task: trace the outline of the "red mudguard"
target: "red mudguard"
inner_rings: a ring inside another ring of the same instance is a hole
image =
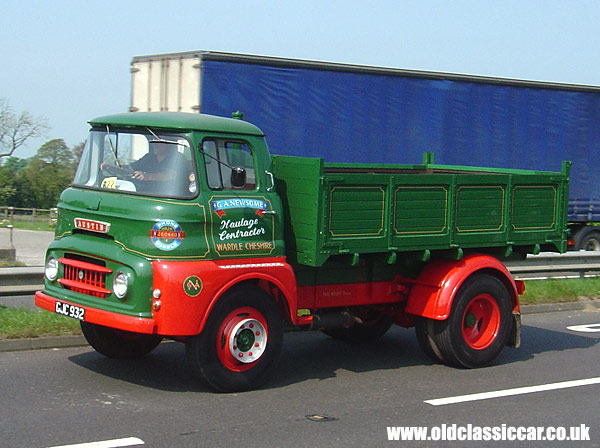
[[[454,260],[442,260],[429,263],[421,273],[411,290],[405,312],[432,319],[443,320],[449,316],[453,300],[464,281],[473,274],[480,271],[492,273],[502,279],[509,288],[509,292],[513,301],[513,313],[520,313],[518,297],[519,293],[522,289],[513,278],[504,264],[497,259],[487,255],[471,254],[458,261]]]

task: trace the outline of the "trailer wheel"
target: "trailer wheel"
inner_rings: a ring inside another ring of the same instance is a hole
[[[588,226],[579,231],[576,237],[576,243],[575,250],[596,251],[600,251],[600,231],[593,227]]]
[[[228,292],[218,301],[208,318],[203,331],[198,335],[188,338],[186,342],[186,351],[188,362],[193,372],[210,387],[223,392],[235,392],[248,390],[258,387],[266,380],[281,352],[283,333],[283,321],[278,307],[270,295],[257,288],[237,288]]]
[[[335,339],[345,340],[355,343],[370,343],[374,342],[383,336],[389,330],[393,323],[393,321],[389,316],[378,310],[368,307],[360,307],[362,308],[353,310],[353,314],[361,320],[349,328],[345,328],[329,330],[324,330],[323,333]]]
[[[449,317],[445,320],[441,321],[427,319],[425,323],[420,324],[421,338],[426,337],[421,343],[425,342],[425,351],[428,352],[427,343],[430,350],[429,355],[439,359],[443,362],[469,368],[481,367],[490,363],[496,358],[507,343],[510,336],[512,326],[511,313],[512,306],[509,293],[503,283],[496,277],[486,274],[480,274],[466,281],[455,297]]]
[[[162,336],[137,333],[115,329],[82,321],[80,324],[83,334],[87,341],[96,351],[109,358],[124,359],[141,357],[149,353],[158,346],[162,340]]]

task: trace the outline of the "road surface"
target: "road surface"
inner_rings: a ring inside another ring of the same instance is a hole
[[[545,428],[549,426],[588,427],[590,440],[576,446],[600,446],[600,428],[598,424],[600,385],[600,369],[600,313],[587,311],[524,315],[523,346],[517,350],[507,348],[495,364],[485,369],[465,370],[433,364],[417,347],[414,331],[394,327],[377,345],[353,345],[331,339],[320,333],[294,333],[286,335],[281,363],[272,380],[261,390],[236,394],[216,394],[195,382],[187,369],[183,344],[164,343],[150,355],[140,360],[117,361],[104,358],[87,347],[24,352],[0,353],[0,445],[8,447],[48,447],[103,441],[110,447],[113,440],[141,441],[150,447],[228,447],[461,446],[461,442],[412,442],[388,441],[388,427],[411,426],[440,427],[444,425],[475,425],[483,427],[531,426]],[[557,389],[434,406],[428,400],[459,396],[472,400],[472,394],[559,383]],[[497,442],[465,442],[462,446],[498,446]],[[565,381],[588,381],[567,387]]]
[[[13,244],[16,249],[16,259],[28,266],[43,266],[45,261],[45,252],[47,247],[54,239],[54,233],[49,231],[38,231],[18,229],[13,229]],[[5,248],[10,246],[10,229],[4,228],[0,228],[0,247]]]

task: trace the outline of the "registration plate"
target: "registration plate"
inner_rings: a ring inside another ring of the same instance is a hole
[[[85,308],[57,301],[56,300],[55,307],[55,312],[65,316],[83,321],[85,316]]]

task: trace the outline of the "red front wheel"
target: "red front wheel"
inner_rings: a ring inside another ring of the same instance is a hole
[[[267,330],[268,326],[263,315],[254,308],[250,307],[242,307],[231,312],[223,321],[218,331],[217,344],[217,353],[222,364],[229,369],[235,372],[241,372],[249,370],[253,368],[255,363],[259,361],[266,351],[268,339],[268,335]]]
[[[512,326],[512,302],[507,288],[498,278],[487,274],[478,274],[465,282],[455,297],[449,317],[443,321],[428,319],[422,319],[417,322],[417,334],[419,342],[426,353],[437,361],[469,368],[480,367],[491,363],[500,353],[510,337]]]
[[[266,380],[280,354],[283,335],[283,321],[277,305],[273,298],[260,289],[253,287],[240,287],[230,291],[220,298],[208,318],[202,333],[186,340],[186,351],[189,364],[194,373],[205,383],[218,391],[227,392],[243,391],[258,387]]]

